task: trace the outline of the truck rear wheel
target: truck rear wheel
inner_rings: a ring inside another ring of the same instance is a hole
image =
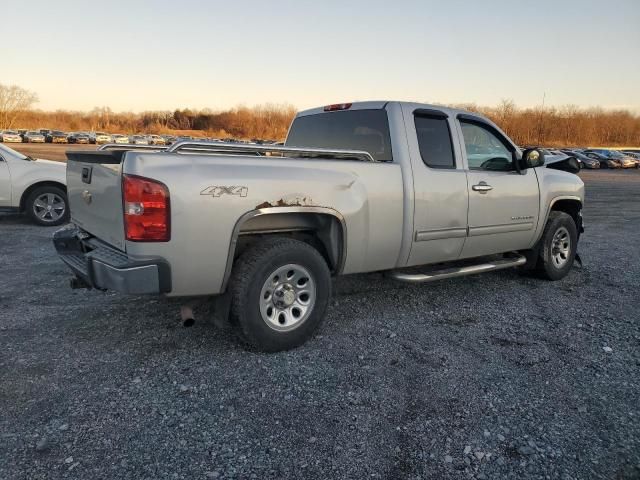
[[[558,211],[551,211],[540,242],[539,251],[537,262],[534,268],[534,272],[540,277],[550,280],[558,280],[564,278],[569,272],[573,265],[577,249],[578,238],[576,225],[572,217],[566,213]]]
[[[252,347],[262,351],[273,352],[295,348],[310,338],[322,322],[331,294],[331,276],[325,259],[316,249],[301,241],[285,238],[268,238],[248,248],[237,260],[233,270],[230,286],[231,300],[231,321],[237,326],[242,339]]]

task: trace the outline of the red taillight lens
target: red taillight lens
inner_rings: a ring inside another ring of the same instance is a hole
[[[169,190],[163,183],[147,178],[131,175],[123,175],[123,198],[125,233],[126,240],[144,242],[166,242],[170,240],[170,205]]]
[[[340,104],[334,104],[325,106],[324,109],[325,112],[334,111],[347,110],[352,107],[352,103],[342,103]]]

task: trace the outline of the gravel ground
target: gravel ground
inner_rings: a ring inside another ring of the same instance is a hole
[[[156,299],[68,289],[66,269],[56,257],[50,240],[53,230],[34,227],[21,217],[0,217],[0,479],[78,478],[83,479],[139,478],[201,479],[212,478],[505,478],[622,479],[640,478],[640,333],[638,311],[640,223],[640,171],[582,173],[587,184],[586,231],[579,250],[586,264],[558,283],[533,280],[510,270],[422,286],[397,285],[376,274],[345,277],[335,283],[336,296],[319,335],[296,351],[270,355],[249,353],[205,319],[188,329],[179,325],[177,306]]]

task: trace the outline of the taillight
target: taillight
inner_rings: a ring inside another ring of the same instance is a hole
[[[352,107],[352,103],[342,103],[340,104],[334,104],[325,106],[324,109],[325,112],[334,111],[347,110]]]
[[[123,175],[123,199],[125,234],[125,240],[143,242],[166,242],[170,240],[170,205],[169,190],[163,183],[147,178],[131,175]]]

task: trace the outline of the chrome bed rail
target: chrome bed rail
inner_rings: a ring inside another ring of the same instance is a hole
[[[218,142],[186,141],[179,141],[170,146],[118,144],[105,144],[99,147],[98,151],[113,150],[133,150],[156,151],[170,153],[195,154],[221,154],[271,156],[289,157],[293,156],[313,158],[328,158],[357,160],[369,162],[376,162],[370,153],[363,151],[296,147],[250,144],[241,144]]]
[[[267,154],[281,154],[281,156],[289,156],[333,158],[340,158],[365,161],[370,162],[375,162],[370,153],[363,151],[296,147],[250,144],[237,144],[218,142],[180,141],[170,146],[166,151],[168,153],[194,153],[235,154],[239,155],[246,154],[266,155]]]

